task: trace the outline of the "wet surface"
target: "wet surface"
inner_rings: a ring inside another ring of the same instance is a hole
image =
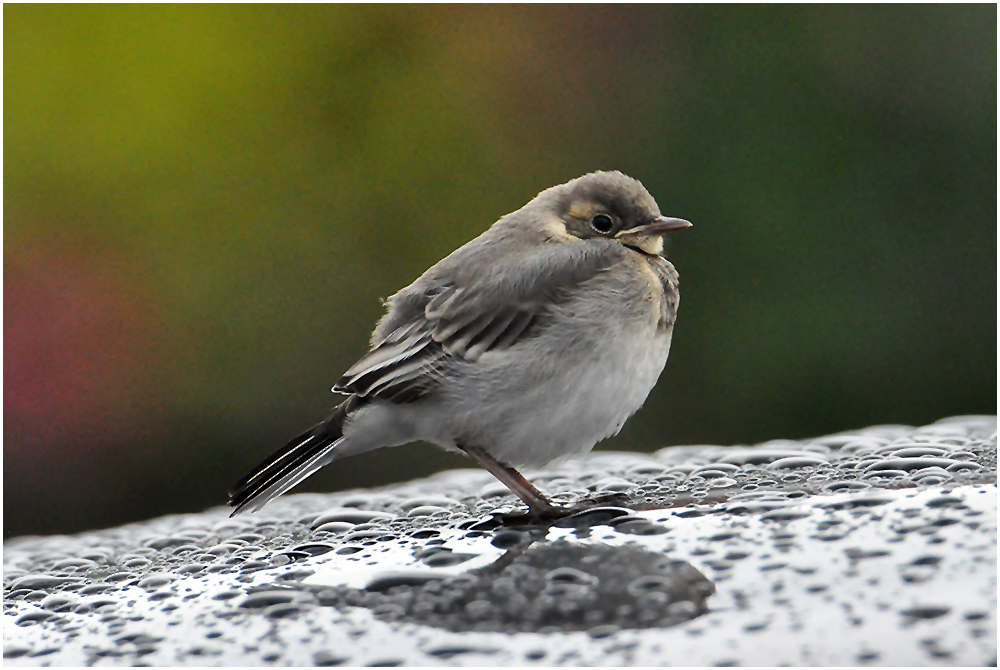
[[[554,665],[606,664],[668,665],[988,665],[996,662],[996,417],[958,417],[924,427],[884,426],[805,441],[775,441],[750,447],[681,446],[646,455],[606,451],[531,475],[539,487],[566,503],[614,492],[629,503],[592,509],[552,524],[535,524],[517,515],[517,501],[485,472],[465,469],[383,489],[326,495],[302,494],[279,499],[260,513],[229,519],[222,508],[78,535],[10,540],[4,547],[4,662],[8,665]]]

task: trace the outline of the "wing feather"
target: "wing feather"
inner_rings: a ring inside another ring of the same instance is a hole
[[[466,349],[465,354],[466,359],[473,361],[479,360],[480,356],[496,344],[499,337],[519,314],[516,310],[509,310],[492,320],[487,328],[482,329],[478,335],[470,341],[470,346]]]
[[[610,242],[603,247],[571,243],[554,244],[503,262],[467,279],[469,269],[464,267],[449,278],[447,267],[448,258],[390,300],[390,309],[376,333],[386,326],[396,327],[344,374],[333,389],[367,398],[384,398],[400,403],[413,401],[433,392],[446,376],[444,372],[450,366],[476,363],[486,352],[506,350],[537,334],[539,318],[552,306],[566,300],[570,293],[566,290],[592,278],[620,260],[625,251],[620,244]],[[459,285],[459,277],[465,278],[466,285]]]

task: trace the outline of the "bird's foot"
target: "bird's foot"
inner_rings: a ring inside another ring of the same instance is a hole
[[[616,506],[627,507],[633,503],[631,496],[623,492],[610,492],[585,498],[575,502],[570,508],[576,511],[581,511],[595,507]]]
[[[574,501],[570,504],[560,505],[549,502],[544,509],[530,510],[542,518],[559,519],[591,509],[599,507],[621,507],[630,505],[633,501],[627,493],[619,492],[613,492],[590,496]]]
[[[495,517],[500,525],[545,524],[556,523],[579,514],[582,525],[594,525],[600,523],[599,519],[609,519],[626,514],[626,508],[633,502],[628,494],[616,492],[588,497],[566,505],[554,503],[546,499],[534,500],[530,508],[526,511],[509,512]],[[584,523],[593,516],[593,523]],[[585,514],[592,511],[596,514]]]

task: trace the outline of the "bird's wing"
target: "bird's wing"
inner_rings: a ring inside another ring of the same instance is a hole
[[[473,364],[485,353],[509,348],[541,331],[548,308],[565,300],[569,290],[620,261],[626,250],[618,243],[596,244],[588,243],[553,243],[509,261],[488,266],[470,279],[466,271],[449,277],[447,272],[429,273],[392,299],[386,320],[391,322],[392,330],[367,354],[348,370],[334,388],[338,391],[399,402],[411,402],[425,396],[440,385],[444,367],[457,362]]]

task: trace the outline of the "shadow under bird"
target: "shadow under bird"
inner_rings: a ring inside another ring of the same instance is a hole
[[[587,504],[570,507],[553,504],[514,468],[539,467],[561,457],[589,451],[599,441],[617,433],[650,393],[667,360],[679,299],[677,271],[663,256],[663,233],[691,226],[688,221],[662,216],[655,201],[640,182],[619,172],[594,172],[543,191],[522,208],[501,218],[483,234],[456,250],[388,300],[386,313],[373,332],[370,351],[345,373],[333,389],[348,396],[323,421],[290,441],[233,486],[229,499],[235,515],[251,506],[254,512],[325,465],[344,457],[419,440],[467,453],[519,497],[535,516],[552,518],[571,514]]]

